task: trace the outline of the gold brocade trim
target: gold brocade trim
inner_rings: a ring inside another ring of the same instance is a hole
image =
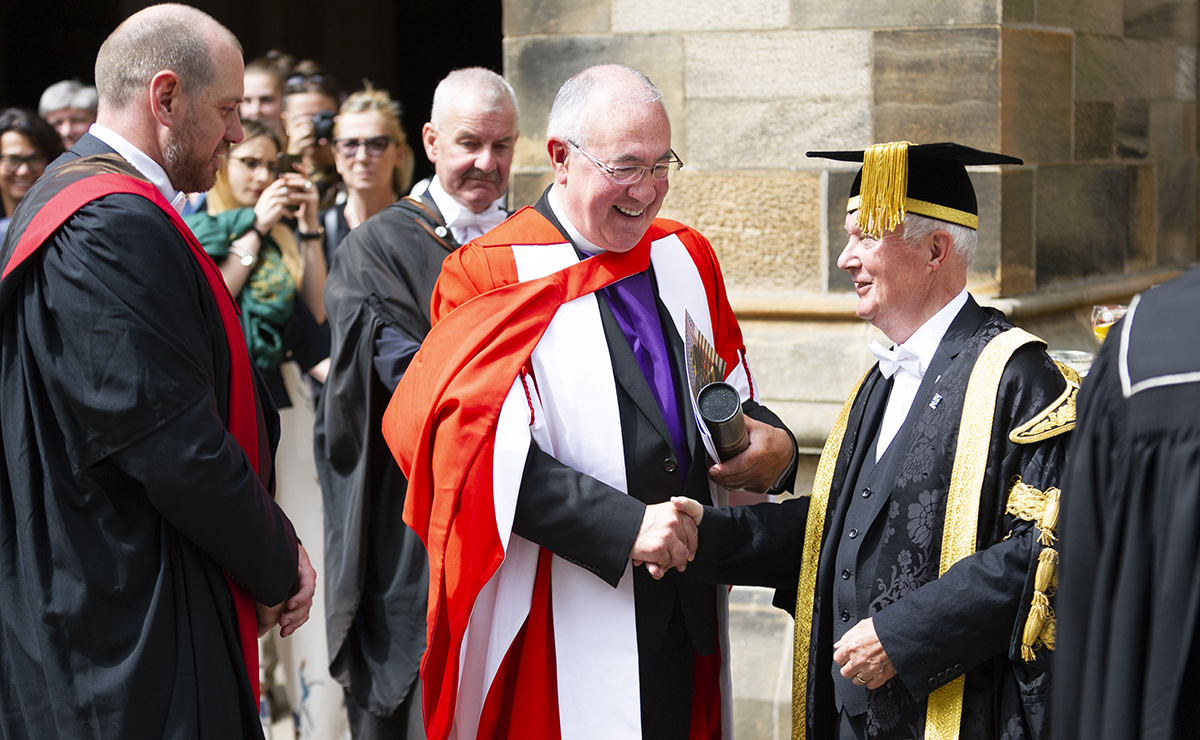
[[[800,570],[795,617],[792,707],[792,740],[805,740],[807,727],[806,705],[809,656],[812,633],[812,619],[817,573],[824,530],[824,523],[834,472],[852,407],[868,374],[864,374],[857,383],[844,404],[828,437],[819,461],[811,495]]]
[[[1074,369],[1056,361],[1054,361],[1066,381],[1066,389],[1057,399],[1028,421],[1012,431],[1009,436],[1010,441],[1017,444],[1027,444],[1044,440],[1074,429],[1076,421],[1076,402],[1080,384],[1080,377]]]
[[[977,358],[969,380],[964,402],[950,485],[947,496],[939,573],[939,578],[956,562],[976,551],[980,496],[986,467],[999,384],[1005,368],[1013,353],[1023,345],[1041,340],[1018,327],[1006,331],[991,340]],[[929,694],[925,734],[926,740],[955,740],[959,737],[965,676],[961,676]]]
[[[965,675],[962,675],[933,692],[929,697],[928,701],[925,736],[925,740],[958,740],[961,721],[963,698],[965,686]]]
[[[912,198],[905,198],[902,212],[910,212],[978,230],[978,216],[964,211]],[[861,196],[854,196],[848,200],[847,213],[860,209]]]

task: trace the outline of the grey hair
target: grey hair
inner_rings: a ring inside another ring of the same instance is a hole
[[[634,94],[632,102],[649,105],[657,103],[665,109],[661,92],[645,74],[626,65],[608,64],[590,67],[578,73],[563,83],[556,96],[548,119],[546,138],[573,142],[581,147],[588,144],[588,122],[586,112],[588,100],[598,90],[603,89],[619,78],[631,76],[642,83],[639,93]]]
[[[48,87],[43,93],[39,101],[38,112],[40,117],[45,118],[51,113],[63,109],[69,109],[88,110],[94,117],[97,111],[98,99],[96,88],[84,85],[76,80],[63,80]]]
[[[968,227],[912,213],[906,213],[904,220],[904,241],[908,244],[920,242],[939,230],[947,232],[951,238],[955,252],[964,259],[968,267],[972,264],[977,246],[977,231]]]
[[[145,89],[154,76],[164,70],[170,70],[179,76],[183,90],[189,94],[204,90],[215,80],[215,73],[208,38],[220,38],[231,44],[240,54],[243,48],[231,32],[205,12],[184,5],[164,4],[143,10],[123,22],[103,43],[97,56],[95,74],[99,100],[117,110],[123,110],[139,91]]]
[[[462,92],[471,91],[477,93],[477,101],[484,111],[499,112],[510,105],[515,117],[519,118],[519,109],[515,93],[510,84],[500,75],[488,69],[480,67],[471,67],[452,71],[440,81],[434,92],[430,117],[430,121],[435,129],[443,128],[456,99]]]

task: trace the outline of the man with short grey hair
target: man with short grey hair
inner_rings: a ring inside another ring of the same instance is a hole
[[[422,673],[429,737],[648,738],[659,740],[728,737],[732,729],[724,588],[687,581],[685,572],[696,543],[692,518],[673,509],[673,494],[720,502],[726,489],[780,490],[794,477],[795,444],[775,415],[760,405],[713,248],[700,234],[679,223],[656,218],[680,161],[671,148],[671,126],[660,96],[645,76],[626,67],[607,65],[586,69],[563,85],[552,112],[547,148],[555,179],[540,201],[446,258],[432,301],[433,327],[401,381],[384,418],[384,434],[410,481],[404,518],[430,548],[429,645]],[[684,338],[701,335],[720,356],[735,407],[744,408],[748,448],[716,466],[708,459],[688,390]]]
[[[71,148],[96,120],[98,101],[97,91],[94,87],[86,86],[75,80],[64,80],[49,86],[42,94],[38,106],[39,115],[53,126],[63,140],[64,148]]]
[[[388,453],[380,432],[381,418],[388,399],[430,328],[430,299],[444,259],[457,248],[502,222],[513,150],[518,134],[516,101],[508,82],[491,70],[472,68],[453,71],[438,85],[422,140],[437,173],[422,194],[401,199],[350,232],[335,252],[325,291],[325,304],[332,335],[331,370],[317,412],[315,449],[325,503],[327,538],[327,624],[332,674],[346,690],[346,704],[354,738],[423,738],[418,667],[425,644],[427,569],[424,546],[400,518],[407,482]]]
[[[0,736],[14,740],[41,738],[156,740],[165,737],[215,739],[263,737],[258,715],[258,636],[277,624],[286,637],[307,620],[316,578],[291,524],[272,499],[278,420],[266,386],[250,364],[236,309],[219,273],[179,216],[186,192],[211,188],[220,156],[243,137],[236,109],[242,94],[242,51],[235,37],[208,15],[184,5],[158,5],[140,11],[121,24],[102,45],[95,65],[100,101],[97,122],[33,187],[17,209],[0,257],[0,502]]]

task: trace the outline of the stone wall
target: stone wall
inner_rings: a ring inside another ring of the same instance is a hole
[[[844,201],[854,169],[805,157],[807,150],[862,148],[878,140],[954,141],[1022,157],[1028,166],[972,170],[981,206],[980,247],[969,281],[975,295],[1053,327],[1058,348],[1091,349],[1083,303],[1145,287],[1196,260],[1196,148],[1197,0],[505,0],[505,70],[520,98],[523,122],[512,190],[517,204],[531,203],[550,180],[544,141],[545,120],[559,83],[588,65],[615,60],[642,69],[662,88],[673,127],[673,145],[687,165],[674,181],[662,214],[699,227],[715,244],[761,387],[807,448],[819,449],[845,395],[871,361],[862,344],[879,334],[854,318],[850,281],[835,265],[843,243]],[[1078,297],[1079,306],[1040,300],[1063,292]]]

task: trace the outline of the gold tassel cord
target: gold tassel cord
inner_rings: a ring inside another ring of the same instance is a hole
[[[893,230],[903,220],[906,210],[908,170],[908,148],[912,142],[903,141],[872,145],[865,150],[860,188],[860,201],[857,222],[864,234],[876,239],[885,231]]]
[[[1024,660],[1030,663],[1036,656],[1036,651],[1040,646],[1054,651],[1056,631],[1055,617],[1049,603],[1048,593],[1052,591],[1056,578],[1058,555],[1056,550],[1046,546],[1039,555],[1031,607],[1022,635],[1021,655]]]
[[[1052,547],[1056,538],[1054,532],[1057,526],[1060,508],[1060,490],[1053,487],[1040,491],[1026,484],[1017,475],[1013,480],[1006,509],[1009,514],[1034,523],[1041,531],[1037,542],[1044,547],[1039,555],[1031,607],[1022,635],[1021,655],[1024,660],[1030,662],[1036,658],[1035,652],[1040,646],[1054,651],[1056,630],[1054,614],[1049,604],[1049,595],[1056,591],[1058,554]]]

